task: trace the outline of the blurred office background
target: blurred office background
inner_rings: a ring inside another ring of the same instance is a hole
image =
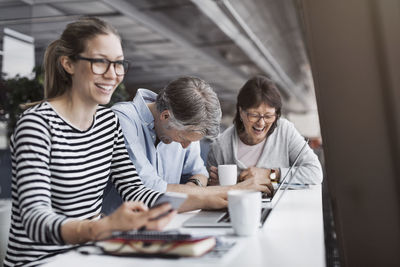
[[[284,100],[284,115],[293,121],[298,129],[307,137],[320,137],[317,110],[310,67],[297,11],[297,2],[290,0],[279,1],[275,0],[227,0],[223,1],[205,0],[122,0],[107,0],[101,1],[83,0],[28,0],[14,1],[0,0],[0,29],[2,58],[1,63],[3,78],[11,78],[18,74],[29,76],[34,66],[41,66],[45,49],[50,42],[58,37],[65,25],[83,15],[97,16],[109,22],[117,28],[122,36],[125,56],[131,63],[130,70],[124,81],[129,97],[133,97],[137,89],[141,87],[156,91],[163,87],[170,81],[182,75],[196,75],[211,83],[217,92],[222,104],[225,126],[231,124],[237,92],[248,78],[257,74],[267,75],[278,83]]]
[[[323,161],[320,129],[311,69],[304,40],[304,31],[301,14],[301,1],[293,0],[122,0],[0,0],[0,67],[1,71],[0,98],[4,104],[0,108],[0,164],[1,198],[10,198],[10,162],[8,150],[8,138],[6,122],[11,114],[7,109],[18,103],[9,103],[18,99],[42,98],[27,80],[33,80],[40,82],[40,77],[35,77],[34,67],[39,74],[45,49],[50,42],[58,38],[67,23],[71,22],[83,15],[97,16],[109,22],[116,27],[122,36],[125,56],[131,63],[130,69],[123,83],[125,88],[124,100],[131,100],[138,88],[147,88],[156,92],[172,80],[183,75],[192,75],[197,76],[211,83],[218,95],[223,109],[223,129],[231,124],[235,109],[237,92],[247,79],[258,74],[269,76],[278,83],[284,102],[283,116],[291,120],[303,135],[312,139],[312,145]],[[334,227],[328,194],[324,194],[324,213],[326,236],[327,260],[328,266],[338,266]],[[28,85],[21,90],[7,90],[7,81],[19,81],[23,78],[27,79],[17,84]],[[13,98],[11,94],[23,94]]]

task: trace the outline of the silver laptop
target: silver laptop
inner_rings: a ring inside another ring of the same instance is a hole
[[[274,191],[272,194],[272,196],[264,193],[262,196],[262,201],[265,202],[271,202],[275,196],[278,192],[282,192],[283,187],[285,187],[285,190],[290,184],[290,182],[286,182],[287,178],[292,171],[292,170],[297,163],[298,160],[305,149],[306,148],[309,141],[309,139],[306,139],[306,142],[298,153],[293,163],[290,167],[289,169],[276,187],[274,187]],[[293,174],[291,177],[292,177],[295,175]]]
[[[198,227],[214,227],[212,228],[224,227],[222,228],[232,227],[227,209],[212,211],[207,211],[203,210],[187,220],[183,223],[183,227],[191,228]],[[290,174],[292,171],[298,160],[305,149],[308,143],[308,138],[305,143],[297,155],[292,165],[286,173],[279,184],[277,188],[274,192],[272,197],[267,198],[263,199],[261,214],[260,227],[264,224],[267,218],[272,210],[276,206],[286,190],[288,189],[288,186],[282,186],[285,184],[290,184],[295,174],[298,169],[291,175]],[[290,179],[286,182],[286,180],[290,175]]]

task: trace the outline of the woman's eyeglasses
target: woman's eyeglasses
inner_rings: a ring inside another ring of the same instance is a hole
[[[258,122],[261,118],[263,119],[265,123],[273,123],[275,119],[276,115],[274,113],[273,115],[269,114],[259,115],[260,114],[250,113],[248,112],[243,110],[243,111],[246,115],[248,120],[251,122]]]
[[[89,58],[83,57],[78,55],[78,56],[74,57],[78,60],[85,60],[90,62],[92,71],[95,74],[102,75],[106,73],[109,69],[111,64],[113,64],[114,70],[116,75],[119,76],[125,75],[127,73],[129,66],[129,62],[126,60],[121,60],[111,61],[107,59],[93,58]]]

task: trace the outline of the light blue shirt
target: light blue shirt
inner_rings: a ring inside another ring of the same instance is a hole
[[[200,142],[192,142],[186,149],[182,148],[181,143],[173,142],[167,145],[160,141],[155,148],[156,134],[154,128],[154,118],[146,103],[156,102],[157,94],[147,89],[138,89],[136,96],[131,102],[123,102],[115,104],[112,109],[118,117],[125,137],[125,143],[131,159],[136,167],[137,171],[145,186],[161,192],[165,192],[167,188],[167,184],[175,184],[184,183],[187,178],[197,174],[202,174],[208,177],[208,173],[204,163],[200,155]]]

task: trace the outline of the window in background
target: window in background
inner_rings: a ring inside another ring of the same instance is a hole
[[[3,43],[2,73],[4,74],[6,78],[12,78],[18,75],[21,76],[32,77],[32,72],[35,65],[34,48],[34,38],[31,37],[8,28],[4,28]]]
[[[33,76],[33,69],[35,65],[34,46],[34,38],[24,34],[18,32],[9,28],[4,28],[3,35],[3,48],[1,53],[2,59],[1,72],[4,79],[8,79],[16,77],[16,76],[32,78]],[[5,122],[0,121],[0,149],[6,149],[8,145],[6,131],[6,126]]]

